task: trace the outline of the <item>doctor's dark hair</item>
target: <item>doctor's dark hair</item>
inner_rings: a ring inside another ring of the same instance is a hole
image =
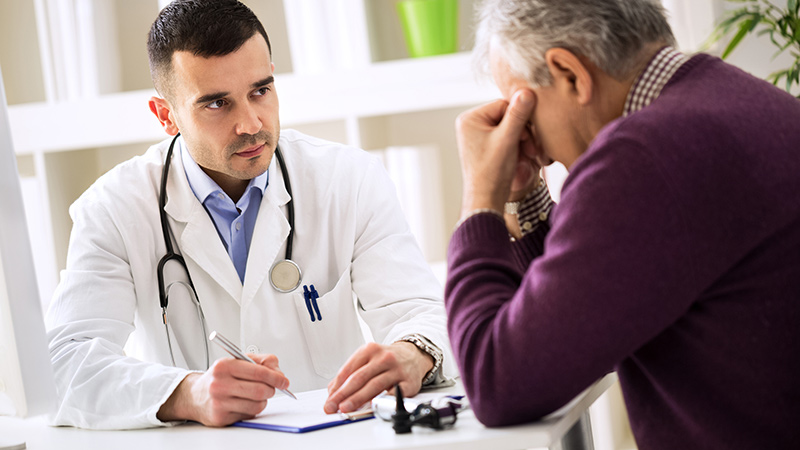
[[[659,0],[483,0],[477,9],[478,30],[473,55],[475,64],[480,72],[489,72],[490,50],[495,50],[508,63],[511,73],[537,86],[551,85],[552,78],[544,58],[546,51],[553,48],[562,48],[586,58],[608,74],[620,80],[629,77],[642,64],[643,51],[648,44],[675,45],[675,39],[666,18],[665,10]]]
[[[227,55],[236,51],[247,41],[257,33],[261,34],[267,43],[271,57],[271,46],[266,30],[256,16],[248,7],[236,0],[174,0],[163,8],[150,28],[147,44],[151,77],[157,91],[162,95],[168,95],[170,88],[170,75],[172,68],[172,55],[178,51],[186,51],[204,58]]]

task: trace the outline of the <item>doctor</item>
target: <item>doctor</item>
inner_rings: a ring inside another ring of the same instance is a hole
[[[407,227],[391,183],[378,160],[361,151],[279,128],[277,89],[268,35],[254,14],[237,0],[174,1],[161,12],[151,28],[148,43],[152,78],[160,97],[153,97],[149,105],[170,138],[105,174],[70,207],[73,226],[67,264],[48,315],[50,349],[61,399],[54,424],[107,429],[151,427],[189,419],[211,426],[223,426],[259,413],[278,389],[304,390],[329,388],[325,411],[352,411],[398,381],[405,392],[416,393],[424,385],[443,383],[456,374],[447,340],[440,289]],[[223,350],[206,342],[213,329],[237,343],[257,364],[231,359]],[[374,343],[366,344],[358,316],[368,325]],[[172,249],[176,255],[160,268],[159,263]]]

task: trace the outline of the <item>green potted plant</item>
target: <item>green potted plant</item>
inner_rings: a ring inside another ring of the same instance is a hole
[[[726,12],[707,42],[707,46],[724,39],[735,32],[725,48],[721,56],[724,60],[731,53],[748,34],[755,33],[759,36],[768,35],[772,43],[776,46],[777,50],[773,58],[788,50],[795,60],[788,68],[776,71],[769,75],[766,79],[776,85],[785,85],[786,92],[790,92],[794,84],[800,86],[800,0],[785,0],[785,7],[778,6],[779,0],[725,0],[732,3],[741,3],[742,7]]]

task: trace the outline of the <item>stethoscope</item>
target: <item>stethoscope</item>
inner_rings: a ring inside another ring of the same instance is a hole
[[[166,189],[170,164],[175,144],[180,134],[179,132],[171,142],[167,153],[162,175],[159,196],[160,218],[161,226],[166,248],[166,253],[160,260],[157,266],[157,273],[160,303],[172,364],[176,366],[171,342],[167,309],[169,298],[169,291],[173,285],[180,285],[186,288],[197,311],[203,334],[202,340],[204,344],[206,357],[206,368],[210,368],[210,355],[204,314],[184,259],[181,254],[175,252],[165,209],[167,197]],[[287,207],[288,211],[288,221],[290,227],[284,259],[276,262],[270,269],[270,285],[279,292],[286,293],[293,291],[300,285],[302,278],[302,272],[298,264],[291,259],[294,233],[294,212],[292,191],[285,163],[279,148],[276,146],[275,152],[283,177],[284,186],[289,196]],[[181,266],[186,274],[188,281],[174,281],[165,286],[164,268],[169,261],[175,261]]]

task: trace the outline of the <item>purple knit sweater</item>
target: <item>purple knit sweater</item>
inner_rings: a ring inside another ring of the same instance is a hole
[[[714,449],[797,448],[800,443],[800,195],[800,101],[774,87],[708,55],[697,55],[682,66],[649,107],[607,125],[573,166],[549,223],[514,244],[510,242],[504,224],[490,213],[473,216],[454,233],[450,246],[446,301],[452,345],[476,416],[489,427],[531,422],[557,409],[604,374],[617,370],[639,449]]]

